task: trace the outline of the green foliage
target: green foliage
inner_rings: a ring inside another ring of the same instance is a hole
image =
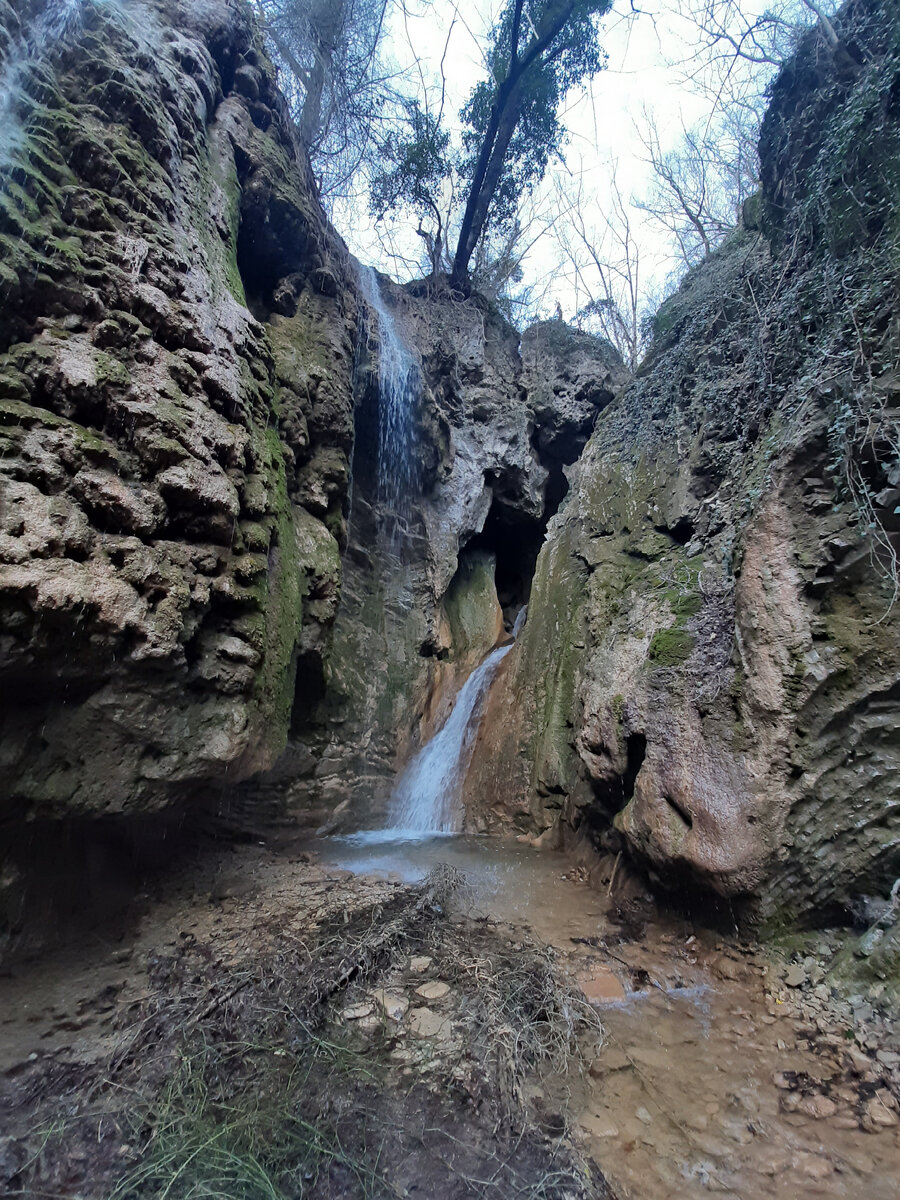
[[[561,32],[523,75],[518,97],[519,119],[505,157],[503,172],[492,200],[488,227],[506,228],[515,218],[522,196],[539,184],[552,157],[560,155],[566,130],[559,118],[559,109],[569,89],[585,84],[604,66],[606,57],[597,43],[598,19],[611,7],[606,0],[587,0],[563,6],[559,0],[536,0],[524,6],[524,26],[539,31],[564,7],[573,9]],[[471,182],[494,106],[511,64],[511,41],[516,0],[509,0],[491,35],[493,43],[488,56],[490,77],[477,83],[460,115],[467,126],[462,138],[465,152],[461,174]]]
[[[381,168],[374,177],[370,191],[370,210],[373,217],[382,221],[387,213],[406,205],[419,216],[435,212],[441,187],[448,173],[450,134],[440,127],[439,119],[423,109],[417,99],[405,103],[407,136],[386,138],[380,145]]]
[[[176,1200],[197,1200],[201,1197],[236,1200],[282,1200],[305,1193],[307,1185],[332,1163],[341,1165],[356,1185],[356,1196],[368,1197],[382,1191],[380,1174],[343,1150],[338,1135],[323,1122],[313,1123],[302,1116],[303,1087],[313,1072],[321,1073],[319,1046],[329,1046],[315,1038],[313,1054],[266,1043],[239,1045],[228,1061],[231,1068],[241,1058],[254,1083],[243,1079],[237,1087],[226,1087],[215,1071],[222,1066],[218,1052],[200,1045],[183,1048],[178,1066],[156,1102],[134,1115],[153,1132],[139,1164],[116,1185],[110,1200],[133,1200],[151,1195]],[[352,1090],[357,1069],[351,1053],[334,1046],[328,1070],[346,1072],[345,1087]]]

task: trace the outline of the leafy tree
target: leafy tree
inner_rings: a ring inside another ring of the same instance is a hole
[[[451,278],[456,287],[467,286],[469,265],[476,247],[489,225],[501,228],[514,220],[520,198],[540,181],[552,156],[560,153],[565,130],[558,113],[567,91],[590,80],[605,60],[597,40],[599,18],[610,10],[612,0],[508,0],[492,33],[492,42],[487,58],[489,77],[476,85],[462,114],[466,124],[462,173],[468,184],[468,196],[460,225]]]
[[[437,274],[441,268],[446,254],[445,224],[438,198],[448,171],[449,133],[441,128],[439,118],[425,110],[417,100],[409,100],[404,104],[407,130],[406,135],[382,139],[379,145],[380,167],[372,183],[370,194],[370,214],[380,221],[401,205],[411,209],[419,219],[418,232],[425,242],[432,274]],[[433,216],[435,229],[422,228],[422,217]]]

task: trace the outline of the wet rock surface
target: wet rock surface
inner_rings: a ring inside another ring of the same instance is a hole
[[[844,72],[812,34],[775,84],[763,135],[761,212],[690,275],[656,316],[654,342],[636,378],[602,414],[539,558],[527,624],[489,703],[470,775],[471,823],[478,829],[520,829],[547,842],[578,828],[614,851],[625,847],[674,897],[692,891],[727,896],[771,922],[847,918],[862,893],[886,897],[897,875],[898,613],[893,597],[898,542],[894,496],[898,345],[892,317],[898,306],[896,195],[866,191],[867,154],[900,163],[900,125],[882,90],[897,83],[896,6],[872,0],[846,5],[838,22],[861,56],[859,70]],[[844,137],[842,120],[868,134]]]
[[[247,9],[236,3],[147,3],[86,6],[65,36],[39,43],[1,160],[0,437],[0,761],[4,777],[3,816],[53,817],[138,812],[191,800],[206,786],[237,780],[271,763],[285,742],[299,658],[307,664],[321,654],[338,597],[340,524],[352,430],[351,366],[355,305],[346,252],[326,222]]]

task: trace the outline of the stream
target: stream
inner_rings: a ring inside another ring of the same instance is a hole
[[[322,863],[358,874],[414,882],[442,862],[462,871],[467,883],[456,903],[457,916],[523,926],[556,950],[561,968],[601,1011],[606,1045],[585,1075],[568,1080],[553,1102],[565,1107],[622,1200],[673,1200],[711,1194],[747,1200],[794,1197],[894,1200],[900,1195],[897,1133],[864,1134],[841,1107],[840,1085],[831,1092],[837,1102],[795,1101],[783,1085],[785,1076],[824,1082],[836,1071],[833,1063],[811,1047],[810,1030],[770,962],[756,949],[646,906],[630,916],[604,892],[587,886],[584,869],[565,857],[485,837],[453,836],[380,841],[350,836],[316,844]]]

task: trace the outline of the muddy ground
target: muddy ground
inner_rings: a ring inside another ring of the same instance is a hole
[[[207,847],[193,861],[154,876],[135,904],[68,933],[68,945],[46,953],[20,945],[0,977],[0,1195],[36,1197],[243,1197],[611,1197],[671,1200],[710,1194],[734,1197],[900,1197],[900,1046],[889,1015],[830,986],[826,945],[766,957],[754,946],[660,914],[634,888],[608,885],[563,857],[494,844],[431,850],[416,873],[369,861],[366,875],[341,869],[342,854],[324,843],[308,848],[284,833],[262,843]]]

